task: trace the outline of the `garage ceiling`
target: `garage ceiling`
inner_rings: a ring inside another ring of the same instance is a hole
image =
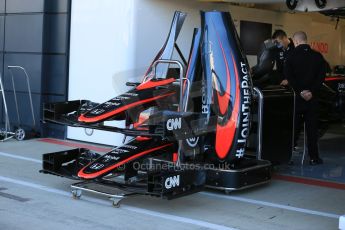
[[[335,23],[337,29],[338,24],[344,26],[345,16],[345,0],[327,0],[327,5],[322,10],[317,7],[314,0],[298,0],[298,3],[296,7],[296,11],[303,12],[316,12],[311,14],[314,20],[326,23]],[[289,10],[286,4],[286,0],[198,0],[205,2],[214,2],[241,6],[244,7],[256,8],[261,9],[282,12],[294,12]],[[328,17],[322,17],[318,12]],[[290,0],[288,1],[294,1]]]
[[[217,2],[226,3],[230,3],[238,5],[242,5],[252,7],[262,8],[263,4],[266,7],[275,9],[276,10],[285,11],[289,11],[289,10],[286,5],[287,0],[202,0],[200,1]],[[327,2],[326,6],[322,9],[318,8],[315,3],[315,1],[322,1],[320,0],[296,0],[299,2],[298,3],[295,10],[298,11],[308,12],[312,11],[331,10],[337,10],[340,8],[345,8],[345,0],[326,0]],[[288,0],[289,2],[294,1],[292,0]]]

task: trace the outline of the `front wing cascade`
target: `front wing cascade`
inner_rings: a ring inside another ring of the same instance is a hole
[[[75,149],[59,152],[43,154],[43,168],[40,172],[84,181],[84,182],[108,187],[109,188],[116,188],[128,192],[163,197],[161,198],[172,199],[193,193],[201,191],[205,185],[206,179],[206,171],[202,169],[196,169],[193,167],[185,167],[177,166],[173,161],[177,149],[174,143],[165,141],[158,141],[153,139],[139,140],[136,139],[123,146],[118,147],[103,155],[96,154],[86,149]]]
[[[97,105],[97,103],[85,100],[74,100],[76,101],[58,102],[54,103],[44,104],[43,115],[43,121],[48,122],[75,127],[88,128],[92,129],[122,133],[129,136],[140,136],[161,137],[163,133],[150,133],[146,128],[142,126],[135,129],[129,128],[121,128],[108,125],[105,125],[104,122],[94,123],[86,123],[78,121],[78,117],[85,111],[94,105]]]
[[[115,148],[103,155],[95,153],[83,148],[44,154],[43,157],[43,168],[42,172],[45,173],[52,174],[75,179],[92,179],[101,178],[106,175],[111,173],[122,172],[126,165],[135,161],[141,160],[145,158],[159,155],[172,159],[172,154],[175,152],[176,147],[173,142],[163,141],[158,141],[154,139],[143,139],[137,138],[120,147]],[[169,153],[171,156],[167,156]]]
[[[78,119],[79,115],[93,106],[98,104],[89,101],[81,100],[74,101],[60,102],[55,103],[45,104],[43,114],[45,122],[50,122],[75,127],[89,128],[94,129],[115,132],[124,134],[128,136],[139,136],[166,139],[170,141],[182,140],[196,136],[204,135],[215,130],[214,129],[215,118],[213,117],[208,121],[209,125],[205,127],[205,118],[198,113],[188,112],[179,112],[166,110],[158,111],[150,115],[148,119],[143,123],[133,128],[122,128],[106,125],[102,122],[98,123],[89,123],[79,122]]]

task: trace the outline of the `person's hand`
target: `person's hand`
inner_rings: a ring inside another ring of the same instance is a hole
[[[280,84],[282,86],[287,86],[288,84],[288,80],[284,79]]]
[[[313,96],[311,92],[308,90],[303,90],[301,93],[301,97],[306,101],[307,101],[311,100]]]

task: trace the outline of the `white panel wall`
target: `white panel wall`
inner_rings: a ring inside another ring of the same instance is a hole
[[[72,0],[72,7],[70,50],[69,94],[69,100],[86,99],[98,102],[103,102],[126,90],[121,83],[124,80],[116,77],[117,73],[131,69],[134,67],[135,46],[133,46],[135,37],[134,16],[134,0],[119,1],[109,0]],[[69,127],[67,135],[68,138],[114,145],[120,144],[121,136],[117,134],[100,131],[95,131],[92,136],[85,135],[84,130],[79,128],[73,128]]]

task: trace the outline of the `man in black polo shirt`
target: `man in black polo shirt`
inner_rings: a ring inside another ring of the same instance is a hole
[[[276,54],[276,64],[277,72],[279,73],[280,77],[280,85],[287,86],[288,82],[285,75],[284,77],[284,65],[286,60],[289,55],[293,50],[295,47],[293,42],[291,38],[288,38],[286,32],[280,29],[277,30],[276,29],[272,36],[272,39],[277,42],[279,50]]]
[[[303,120],[305,122],[306,128],[308,151],[310,158],[310,165],[322,164],[323,162],[321,158],[319,158],[318,143],[318,94],[324,80],[326,72],[326,64],[323,56],[319,53],[311,49],[311,48],[307,43],[307,36],[305,32],[301,31],[295,33],[293,37],[293,41],[296,47],[293,52],[290,53],[285,63],[284,72],[289,83],[296,92],[296,103],[295,124],[295,128],[298,130]]]

